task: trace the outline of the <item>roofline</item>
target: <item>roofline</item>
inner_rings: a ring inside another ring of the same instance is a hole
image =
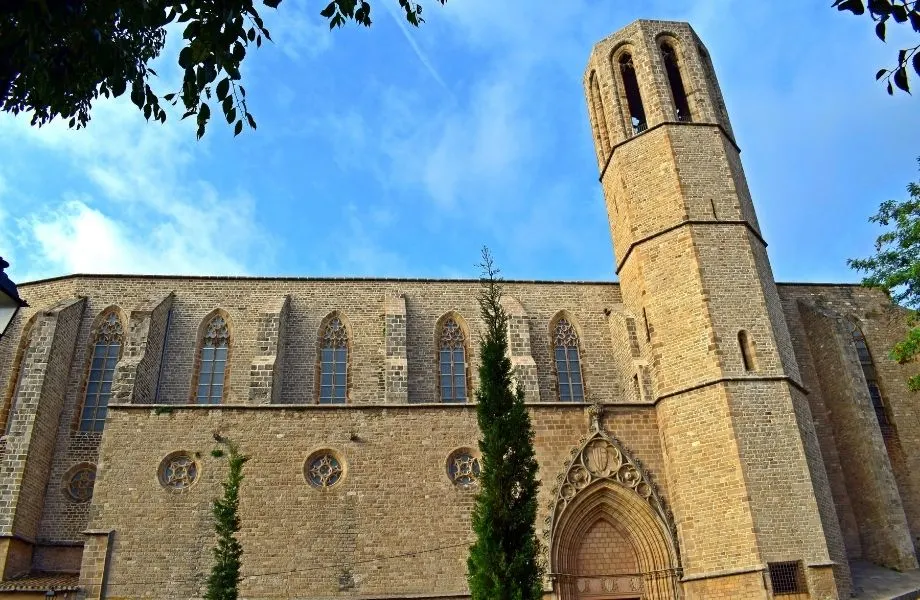
[[[75,273],[28,281],[18,284],[19,288],[58,281],[98,278],[121,279],[187,280],[242,281],[292,281],[315,282],[384,282],[407,283],[479,283],[480,279],[467,278],[395,277],[322,276],[257,276],[235,275],[173,275],[153,274]],[[585,285],[620,285],[620,281],[610,280],[550,280],[528,279],[506,279],[502,283],[518,284]],[[840,282],[775,282],[779,286],[844,287],[863,287],[862,283]]]
[[[316,282],[355,282],[464,283],[478,283],[482,280],[477,278],[385,277],[329,276],[258,276],[236,275],[174,275],[150,274],[76,273],[28,281],[18,284],[19,288],[27,286],[59,281],[96,278],[123,279],[186,280],[243,281],[293,281]],[[501,283],[518,284],[619,285],[619,281],[609,280],[552,280],[504,279]]]

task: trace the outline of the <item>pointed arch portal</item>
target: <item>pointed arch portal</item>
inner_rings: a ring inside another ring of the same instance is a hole
[[[618,440],[604,431],[600,423],[599,407],[593,406],[592,430],[572,452],[572,459],[565,463],[563,472],[558,475],[545,531],[550,538],[548,546],[550,571],[559,600],[616,599],[667,600],[679,598],[680,559],[673,518],[638,460],[634,459]]]

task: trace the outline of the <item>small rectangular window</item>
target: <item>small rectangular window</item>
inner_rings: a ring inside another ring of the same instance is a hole
[[[768,567],[771,583],[774,595],[782,595],[807,593],[801,561],[789,561],[785,562],[768,563]]]

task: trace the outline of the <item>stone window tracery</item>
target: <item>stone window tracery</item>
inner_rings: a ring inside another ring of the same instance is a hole
[[[160,465],[158,472],[158,478],[161,485],[165,488],[172,491],[184,491],[191,487],[197,480],[199,476],[199,468],[197,463],[191,455],[185,452],[175,452],[164,458]]]
[[[324,489],[330,488],[340,482],[344,475],[345,469],[343,461],[331,450],[324,449],[313,453],[308,458],[304,466],[304,475],[307,482],[315,488]]]
[[[467,402],[465,336],[458,322],[453,318],[447,318],[441,326],[439,344],[439,371],[440,395],[442,402]]]
[[[66,481],[66,490],[71,499],[77,502],[87,502],[92,498],[94,486],[96,478],[96,470],[94,466],[90,465],[80,465],[72,470]]]
[[[348,331],[340,318],[334,317],[328,321],[322,333],[321,346],[319,403],[345,403],[347,398]]]
[[[460,448],[450,454],[447,461],[447,473],[451,482],[455,485],[463,487],[472,485],[478,481],[481,471],[480,463],[478,459],[469,448]]]
[[[584,402],[584,389],[580,365],[579,342],[577,333],[573,325],[566,318],[562,318],[557,321],[554,331],[554,349],[559,395],[559,400],[563,402]]]
[[[198,376],[195,399],[197,404],[219,404],[223,397],[230,340],[229,327],[224,317],[216,314],[208,323],[202,341],[199,360]]]
[[[116,312],[112,311],[103,320],[95,334],[89,371],[80,422],[80,431],[103,431],[109,401],[111,397],[115,368],[120,355],[124,336],[123,326]]]

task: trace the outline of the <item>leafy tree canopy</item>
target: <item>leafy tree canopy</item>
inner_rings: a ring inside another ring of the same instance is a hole
[[[835,0],[833,6],[842,11],[848,11],[858,16],[865,15],[875,21],[875,33],[884,43],[889,24],[903,24],[912,28],[914,32],[920,34],[920,0]],[[885,79],[887,92],[893,96],[895,86],[909,94],[909,70],[912,66],[915,73],[920,77],[920,42],[916,46],[899,49],[897,64],[890,68],[882,68],[876,74],[876,80]]]
[[[905,339],[897,343],[891,353],[892,358],[902,364],[917,360],[920,356],[920,280],[920,181],[910,183],[907,187],[909,198],[902,201],[889,200],[882,203],[877,214],[869,220],[889,229],[877,238],[875,255],[866,259],[849,259],[848,266],[867,274],[863,285],[885,289],[894,300],[912,311],[908,319],[910,330]],[[920,392],[920,374],[909,379],[909,388]]]
[[[117,97],[127,93],[147,120],[167,121],[161,101],[180,104],[185,111],[182,118],[196,116],[199,139],[211,118],[211,103],[215,103],[237,136],[245,125],[256,128],[256,121],[247,108],[246,91],[241,82],[240,67],[252,45],[258,47],[271,36],[253,0],[1,0],[0,5],[0,107],[5,112],[31,114],[31,124],[41,126],[60,116],[73,128],[85,127],[89,121],[93,102],[100,97]],[[163,50],[168,24],[184,23],[183,44],[177,60],[184,73],[181,88],[160,96],[151,88],[151,77],[157,74],[148,66]],[[365,0],[332,0],[320,12],[332,29],[350,22],[371,26],[371,4]],[[416,27],[423,22],[421,4],[408,0],[398,0],[408,22]],[[261,0],[264,6],[276,9],[282,0]]]

